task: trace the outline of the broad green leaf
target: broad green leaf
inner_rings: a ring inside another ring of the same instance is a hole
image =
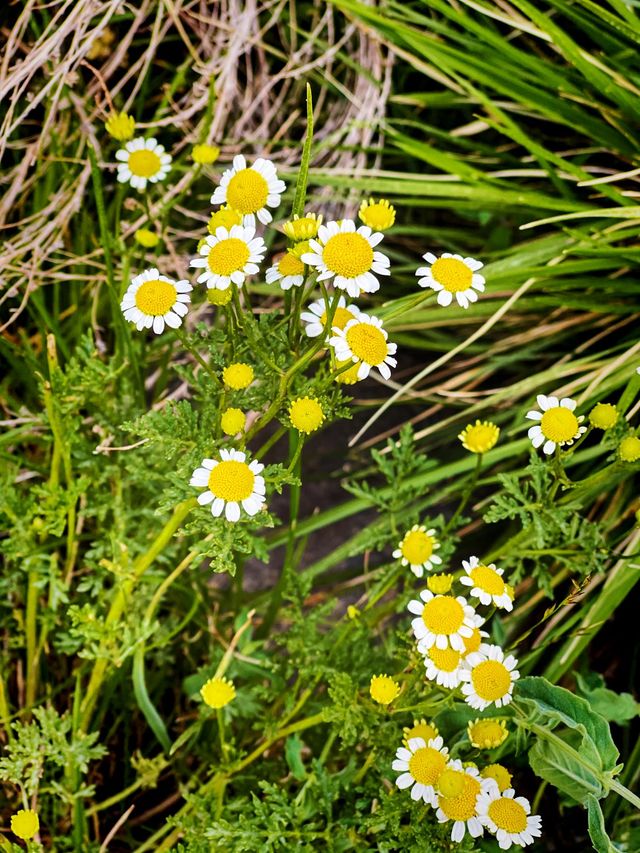
[[[623,853],[623,849],[611,841],[606,831],[603,813],[597,798],[589,793],[586,800],[588,815],[588,827],[589,833],[594,849],[599,853]]]
[[[578,674],[576,677],[580,691],[595,712],[599,714],[607,720],[622,724],[632,719],[640,714],[640,705],[630,693],[618,693],[600,685],[591,687],[583,677]]]
[[[585,803],[589,795],[599,798],[605,796],[606,792],[597,774],[591,771],[579,760],[580,754],[568,745],[566,750],[554,743],[547,740],[538,739],[529,752],[529,761],[531,768],[538,776],[551,784],[556,788],[566,794],[577,802]]]

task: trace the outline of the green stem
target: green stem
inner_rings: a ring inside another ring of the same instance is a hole
[[[460,515],[464,509],[476,486],[482,466],[483,454],[477,454],[476,464],[472,475],[462,495],[459,503],[453,515],[444,528],[445,533],[452,529]]]

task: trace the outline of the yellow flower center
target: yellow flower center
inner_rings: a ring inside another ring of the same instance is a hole
[[[496,782],[501,793],[511,787],[511,783],[512,777],[508,770],[499,764],[492,764],[484,768],[481,772],[481,777],[493,779]]]
[[[421,565],[427,561],[432,555],[435,542],[434,538],[421,530],[411,530],[404,538],[401,545],[401,551],[403,556],[412,565]]]
[[[617,409],[614,405],[602,403],[597,403],[590,413],[589,418],[590,423],[595,427],[603,430],[607,430],[613,427],[616,423],[618,419],[618,413]]]
[[[370,270],[373,260],[373,249],[365,237],[355,232],[339,233],[329,238],[323,249],[323,260],[328,269],[345,278],[354,278]]]
[[[543,435],[548,439],[554,442],[559,443],[565,442],[574,438],[578,431],[579,425],[577,418],[570,410],[562,406],[557,406],[544,412],[540,424]]]
[[[149,178],[156,174],[161,169],[161,161],[159,156],[153,151],[146,149],[142,149],[130,153],[128,161],[129,168],[132,174],[138,177]]]
[[[463,637],[463,641],[465,649],[465,654],[477,651],[481,645],[482,639],[480,631],[477,627],[473,627],[471,637]]]
[[[268,194],[268,183],[260,173],[250,167],[236,173],[231,179],[227,187],[227,201],[230,207],[242,214],[253,214],[266,206]]]
[[[360,362],[356,362],[354,363],[349,360],[347,361],[336,361],[335,366],[337,370],[349,363],[349,368],[343,371],[336,376],[336,381],[341,384],[350,385],[355,384],[358,380],[358,371],[360,366]]]
[[[370,694],[373,700],[382,705],[388,705],[397,697],[400,691],[399,685],[389,676],[385,675],[373,676],[370,683]]]
[[[423,622],[429,631],[435,634],[448,635],[454,634],[462,627],[464,620],[464,608],[453,596],[437,596],[425,604],[422,615]]]
[[[436,727],[424,721],[421,721],[405,731],[405,738],[407,741],[413,738],[422,738],[426,743],[438,736],[438,731]]]
[[[303,217],[294,219],[284,224],[283,229],[286,235],[293,240],[307,240],[316,236],[320,225],[322,221],[322,216],[318,217],[315,215],[308,215]]]
[[[37,813],[32,810],[26,810],[22,809],[10,818],[11,831],[18,837],[24,840],[29,840],[36,834],[39,828],[39,819]]]
[[[232,226],[242,224],[242,215],[228,207],[223,207],[212,214],[207,227],[210,234],[215,234],[216,229],[221,226],[229,230]]]
[[[223,290],[220,290],[216,288],[207,289],[207,299],[209,303],[220,306],[228,305],[232,298],[232,287],[229,287]]]
[[[431,272],[434,279],[446,290],[452,293],[465,291],[471,287],[473,273],[463,261],[453,258],[440,258],[435,261],[431,268]]]
[[[459,665],[461,656],[459,652],[450,648],[440,649],[433,647],[428,651],[428,655],[438,669],[445,672],[454,672]]]
[[[427,785],[434,785],[438,780],[445,768],[446,764],[446,757],[437,750],[431,747],[424,747],[417,750],[411,757],[409,761],[409,772],[416,782]]]
[[[488,719],[486,720],[480,720],[469,726],[469,737],[472,744],[478,748],[492,748],[500,745],[507,738],[507,733],[499,721]]]
[[[284,276],[302,275],[304,272],[304,265],[302,261],[292,253],[288,252],[278,261],[278,271]]]
[[[216,709],[222,708],[235,698],[236,694],[235,688],[231,682],[224,678],[214,677],[205,683],[201,690],[201,695],[205,703],[210,707]]]
[[[427,586],[430,591],[435,594],[445,594],[450,591],[453,583],[453,576],[449,574],[439,574],[430,576],[427,580]]]
[[[244,363],[233,363],[224,368],[223,373],[223,381],[229,387],[238,390],[243,389],[249,386],[253,380],[254,376],[253,368],[249,365]]]
[[[308,434],[318,429],[324,419],[324,414],[321,405],[314,398],[305,397],[292,402],[289,411],[291,421],[293,426],[300,431]]]
[[[438,781],[438,788],[441,795],[438,799],[438,804],[449,820],[460,821],[467,821],[476,814],[476,801],[482,787],[477,779],[466,773],[447,768]]]
[[[226,460],[219,463],[210,473],[208,481],[208,487],[215,497],[228,501],[235,502],[243,501],[252,495],[255,481],[255,476],[246,463],[235,460]]]
[[[165,315],[172,308],[176,301],[177,293],[175,286],[172,283],[157,279],[147,281],[142,284],[135,294],[135,302],[140,311],[146,315],[161,316]]]
[[[482,699],[488,702],[493,702],[507,695],[511,684],[511,675],[502,662],[491,660],[487,660],[482,662],[474,667],[471,674],[473,686],[477,695]]]
[[[246,417],[243,411],[237,408],[229,408],[222,414],[221,421],[221,426],[222,430],[226,435],[233,436],[240,432],[244,429]]]
[[[377,231],[383,231],[388,229],[395,223],[395,209],[385,199],[377,202],[363,202],[359,211],[359,217],[364,224]]]
[[[460,437],[465,448],[473,453],[484,453],[493,448],[497,441],[500,430],[496,425],[488,422],[479,422],[474,425],[467,426]]]
[[[210,250],[208,254],[208,266],[210,271],[215,274],[223,276],[228,276],[237,271],[242,270],[249,259],[250,255],[250,251],[246,243],[242,240],[238,238],[227,238],[215,244]]]
[[[384,362],[387,355],[387,342],[383,333],[380,329],[367,323],[357,323],[346,331],[346,340],[352,353],[359,360],[371,366],[376,366]]]
[[[618,451],[621,460],[628,462],[634,462],[640,459],[640,439],[635,436],[628,436],[622,440],[619,446]]]
[[[349,321],[354,319],[354,315],[348,310],[342,307],[339,307],[335,310],[332,322],[332,328],[335,327],[343,329]],[[319,321],[325,326],[327,319],[327,314],[325,309]]]
[[[491,595],[502,595],[505,590],[505,584],[500,575],[492,569],[486,566],[481,564],[471,570],[470,575],[474,585]]]
[[[491,802],[488,808],[488,815],[498,828],[504,830],[509,833],[521,833],[527,828],[527,815],[524,807],[510,798],[502,797]]]

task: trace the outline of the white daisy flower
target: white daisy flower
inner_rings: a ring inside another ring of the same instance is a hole
[[[334,325],[333,329],[334,335],[330,338],[329,343],[334,349],[336,359],[341,362],[349,361],[359,362],[358,375],[359,380],[366,378],[369,374],[372,368],[376,368],[384,379],[390,379],[390,372],[389,365],[395,368],[397,361],[392,357],[396,352],[398,346],[394,343],[388,343],[388,334],[383,328],[382,321],[374,317],[361,313],[357,317],[351,320],[341,329]]]
[[[484,832],[484,827],[479,818],[478,808],[480,795],[484,792],[493,791],[496,785],[493,779],[485,779],[480,776],[479,770],[475,767],[464,767],[460,760],[451,760],[436,783],[436,816],[439,823],[453,822],[451,840],[458,843],[462,841],[467,831],[473,837],[480,837]]]
[[[461,668],[460,677],[463,682],[462,689],[467,704],[478,710],[483,710],[493,704],[498,708],[511,703],[514,684],[519,677],[519,673],[517,669],[517,659],[512,655],[505,656],[501,647],[497,645],[482,644],[478,652],[474,652],[467,655]]]
[[[524,847],[533,843],[534,839],[541,836],[541,816],[531,815],[531,805],[525,797],[516,797],[514,789],[510,788],[501,793],[497,785],[482,791],[478,799],[478,816],[483,825],[496,836],[500,849],[507,850],[514,844]]]
[[[483,263],[470,257],[464,258],[458,254],[444,253],[439,257],[429,252],[422,256],[431,266],[418,268],[415,274],[419,277],[418,286],[425,288],[429,287],[438,293],[437,300],[440,305],[447,306],[451,304],[454,296],[461,307],[466,309],[470,302],[474,302],[478,299],[477,291],[483,292],[485,288],[485,278],[476,271],[483,267]]]
[[[496,568],[495,564],[482,564],[476,556],[471,556],[468,561],[463,560],[462,563],[466,574],[460,578],[460,584],[471,587],[470,595],[479,599],[480,603],[487,606],[492,603],[497,607],[510,611],[514,608],[510,589],[502,577],[505,570]]]
[[[537,395],[537,401],[541,411],[532,410],[527,413],[526,418],[540,422],[528,429],[528,436],[536,449],[543,445],[543,452],[548,455],[553,453],[557,446],[571,445],[578,438],[586,432],[586,426],[580,426],[585,416],[576,416],[574,412],[577,402],[569,398],[559,399],[555,396]]]
[[[482,625],[487,621],[475,612],[473,618],[474,626],[471,636],[464,638],[464,650],[463,655],[467,655],[473,652],[477,652],[482,644],[483,638],[487,638],[489,636],[488,632],[480,630]]]
[[[159,273],[156,268],[152,268],[133,278],[122,299],[120,306],[126,320],[135,324],[138,331],[151,327],[156,334],[162,333],[166,325],[172,328],[178,328],[188,310],[187,306],[190,301],[189,293],[193,288],[187,280],[175,281]]]
[[[126,143],[124,148],[117,151],[115,157],[119,161],[117,169],[117,180],[122,183],[129,182],[132,187],[141,191],[145,189],[148,182],[155,183],[164,179],[169,172],[172,158],[158,142],[155,138],[146,139],[139,137]]]
[[[236,155],[233,160],[232,168],[224,171],[219,185],[211,196],[211,203],[215,205],[227,204],[231,209],[243,215],[244,225],[255,227],[255,216],[264,226],[272,221],[272,216],[268,208],[277,208],[281,201],[281,195],[286,189],[285,183],[278,178],[276,167],[272,161],[260,157],[249,168],[244,155]]]
[[[345,219],[339,222],[333,221],[319,227],[317,239],[309,240],[310,251],[302,255],[302,260],[318,271],[318,281],[323,281],[333,278],[335,287],[346,291],[352,298],[357,298],[361,292],[372,293],[378,290],[380,285],[376,275],[390,275],[390,262],[386,255],[373,249],[383,240],[383,234],[374,231],[368,226],[357,227],[352,220]]]
[[[403,747],[398,748],[395,759],[392,764],[392,769],[401,773],[395,782],[400,789],[411,788],[411,798],[416,801],[421,799],[434,807],[436,800],[436,796],[434,787],[446,766],[448,758],[448,749],[444,747],[442,737],[438,736],[426,742],[422,737],[409,738],[407,742],[407,748]]]
[[[264,466],[256,460],[246,463],[246,455],[243,451],[220,449],[220,460],[204,459],[201,466],[194,471],[189,484],[199,488],[207,488],[197,498],[199,504],[204,505],[211,503],[211,512],[214,517],[219,517],[224,510],[226,519],[231,522],[237,522],[240,517],[240,504],[249,516],[253,516],[265,507],[265,482],[263,477],[259,476]]]
[[[441,650],[434,645],[424,652],[424,661],[426,669],[426,676],[428,680],[434,681],[439,685],[450,689],[454,689],[460,685],[460,665],[463,657],[462,653],[449,647]]]
[[[292,287],[298,287],[302,285],[304,281],[304,264],[294,252],[288,250],[266,271],[266,280],[267,284],[271,284],[275,282],[280,282],[280,286],[283,291],[289,290]]]
[[[442,559],[433,552],[441,547],[435,536],[436,530],[432,529],[427,530],[425,526],[415,524],[404,536],[397,549],[392,552],[392,556],[397,559],[401,559],[402,566],[409,566],[416,577],[422,577],[425,569],[431,571],[437,565],[442,564]]]
[[[439,649],[451,648],[460,652],[465,652],[464,639],[472,636],[475,625],[475,611],[466,601],[465,597],[448,595],[435,595],[427,589],[420,593],[420,600],[411,600],[408,605],[408,610],[418,618],[412,620],[412,627],[418,643],[418,649],[423,654],[433,646]]]
[[[305,326],[305,332],[308,337],[313,338],[320,336],[324,331],[327,319],[326,305],[324,299],[319,299],[310,304],[305,312],[301,313],[300,318]],[[340,294],[332,322],[332,328],[344,329],[347,323],[360,316],[361,310],[354,304],[348,304],[344,296]]]
[[[255,236],[255,228],[241,225],[234,225],[230,229],[220,226],[216,228],[215,234],[207,236],[201,243],[199,251],[200,256],[191,260],[190,267],[204,269],[197,279],[198,283],[206,283],[208,289],[226,290],[233,283],[240,287],[244,282],[245,277],[259,272],[259,263],[263,260],[266,249],[263,239]]]

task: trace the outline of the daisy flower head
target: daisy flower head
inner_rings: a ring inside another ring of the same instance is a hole
[[[207,288],[227,289],[232,283],[240,286],[244,283],[246,276],[259,273],[259,264],[264,258],[266,246],[262,238],[255,236],[255,227],[235,225],[228,229],[219,225],[214,235],[208,235],[198,249],[200,256],[191,260],[190,267],[204,270],[197,278],[198,283],[206,283]]]
[[[204,459],[201,466],[195,469],[189,485],[206,489],[196,498],[200,505],[211,504],[211,512],[214,517],[219,517],[224,513],[228,522],[237,522],[240,518],[240,506],[251,517],[264,508],[265,500],[265,480],[260,474],[264,466],[255,460],[248,464],[245,452],[221,448],[218,459]]]
[[[229,230],[235,225],[242,225],[243,220],[242,216],[227,205],[226,205],[213,212],[207,225],[207,229],[210,235],[215,235],[217,228],[221,226]]]
[[[460,583],[471,588],[470,596],[476,598],[485,606],[492,604],[499,608],[511,611],[513,607],[513,602],[503,578],[504,569],[497,569],[494,563],[486,565],[480,562],[477,557],[471,556],[468,561],[462,560],[465,573],[460,579]]]
[[[217,709],[223,708],[235,698],[236,692],[234,685],[231,681],[223,677],[213,677],[206,682],[201,689],[200,693],[203,700],[210,708]]]
[[[426,669],[426,676],[429,681],[434,681],[439,685],[451,689],[455,689],[460,683],[460,666],[463,656],[461,652],[449,647],[443,649],[439,649],[434,645],[425,651],[424,657],[424,661]]]
[[[398,347],[395,343],[389,343],[387,332],[383,329],[382,321],[374,317],[361,313],[358,317],[351,320],[341,330],[337,326],[333,327],[334,336],[330,338],[329,343],[334,349],[336,360],[359,362],[358,379],[365,379],[369,374],[374,367],[384,379],[390,379],[390,366],[395,367],[398,361],[393,357]]]
[[[553,453],[557,447],[570,445],[586,431],[586,427],[580,425],[585,418],[574,414],[577,402],[569,398],[559,399],[555,396],[537,395],[537,401],[541,411],[532,410],[527,413],[526,418],[540,422],[528,429],[528,436],[532,442],[533,447],[537,449],[542,445],[543,452],[548,455]]]
[[[300,318],[304,324],[306,335],[311,338],[317,337],[323,334],[327,321],[326,303],[322,298],[311,303],[305,311],[301,313]],[[356,305],[348,304],[344,296],[340,295],[332,318],[332,328],[344,329],[347,323],[360,316],[360,310]]]
[[[638,461],[640,458],[640,438],[634,435],[629,435],[622,440],[618,446],[617,451],[617,455],[622,462],[632,463]]]
[[[317,239],[310,239],[310,250],[302,256],[302,260],[318,271],[318,282],[332,279],[336,288],[344,290],[353,298],[357,298],[361,292],[372,293],[378,290],[380,285],[376,275],[390,275],[390,262],[387,256],[374,249],[384,237],[367,226],[357,228],[352,220],[345,219],[339,222],[333,221],[319,227]]]
[[[470,452],[476,454],[482,454],[487,452],[493,448],[498,441],[500,430],[496,425],[488,421],[484,421],[476,420],[475,424],[469,424],[465,428],[458,436],[464,448]]]
[[[482,644],[484,638],[486,638],[490,635],[485,631],[480,630],[486,620],[476,613],[475,613],[473,618],[474,626],[470,637],[464,637],[464,650],[463,654],[466,656],[473,652],[477,652]]]
[[[435,565],[442,564],[442,559],[433,552],[441,547],[437,540],[435,529],[428,529],[423,525],[415,524],[404,536],[397,549],[392,552],[392,556],[397,559],[401,559],[401,564],[405,566],[409,565],[412,572],[418,577],[422,577],[425,569],[431,571]]]
[[[109,116],[105,124],[105,129],[111,137],[120,142],[124,142],[129,140],[133,137],[135,130],[135,121],[133,117],[124,112],[116,112]]]
[[[162,333],[166,325],[172,328],[178,328],[188,310],[187,306],[190,301],[191,284],[187,280],[174,281],[159,273],[156,268],[152,268],[133,278],[122,299],[120,306],[126,320],[135,324],[138,330],[152,328],[156,334]]]
[[[255,227],[255,218],[265,225],[272,221],[272,216],[268,208],[277,208],[281,201],[281,195],[286,189],[285,183],[278,178],[276,167],[270,160],[259,158],[249,167],[243,155],[236,155],[233,160],[232,168],[224,171],[219,185],[211,196],[211,203],[218,205],[225,204],[242,215],[244,224]]]
[[[171,157],[155,138],[146,139],[139,137],[126,143],[123,149],[117,151],[115,157],[119,161],[117,169],[117,180],[121,183],[129,182],[132,187],[140,191],[146,188],[148,182],[155,183],[164,179],[170,171]]]
[[[231,287],[224,290],[219,290],[215,288],[211,289],[207,289],[206,296],[209,303],[220,307],[228,304],[231,300],[233,296],[233,290]]]
[[[242,390],[248,387],[253,381],[254,377],[254,373],[253,369],[250,365],[243,362],[236,362],[228,365],[223,369],[223,381],[226,386],[235,390]]]
[[[395,209],[386,198],[377,200],[370,198],[367,200],[363,200],[360,206],[358,214],[361,221],[375,231],[382,232],[392,227],[395,221],[396,213]]]
[[[317,430],[322,424],[325,419],[325,416],[321,405],[316,398],[305,396],[292,401],[289,407],[289,416],[292,426],[300,432],[309,434]]]
[[[156,233],[146,228],[135,230],[134,237],[135,241],[144,248],[154,248],[158,245],[160,238]]]
[[[468,722],[467,731],[470,743],[475,747],[479,749],[491,749],[496,748],[502,744],[507,738],[509,733],[504,719],[486,718]]]
[[[411,600],[408,605],[408,610],[418,618],[412,619],[412,627],[421,653],[425,654],[427,650],[434,646],[439,649],[449,648],[464,653],[464,639],[472,635],[475,624],[474,618],[475,612],[462,596],[454,597],[450,595],[435,595],[427,590],[420,592],[420,600]]]
[[[444,747],[442,737],[438,736],[425,742],[421,736],[408,739],[407,746],[398,748],[395,759],[392,764],[392,769],[402,774],[396,779],[396,784],[401,790],[411,788],[411,798],[416,801],[421,800],[433,806],[436,804],[436,793],[434,787],[445,769],[448,759],[448,749]]]
[[[589,414],[589,422],[594,427],[605,431],[611,429],[618,422],[619,413],[616,407],[611,404],[598,402],[594,407]]]
[[[541,836],[541,818],[537,816],[532,816],[530,804],[525,797],[515,797],[515,791],[511,788],[501,792],[496,784],[481,792],[478,803],[478,812],[480,820],[487,829],[496,836],[500,849],[507,850],[514,844],[522,847],[532,844],[535,838]]]
[[[388,705],[396,699],[400,692],[400,686],[390,676],[381,674],[372,676],[369,688],[369,692],[372,699],[377,703],[383,705]]]
[[[288,250],[280,256],[266,272],[266,280],[267,284],[271,284],[278,281],[282,290],[285,291],[302,285],[304,281],[304,264],[296,254],[292,250]]]
[[[467,655],[461,669],[462,689],[467,704],[478,710],[483,710],[493,704],[498,708],[511,703],[514,684],[519,677],[516,658],[512,655],[505,656],[503,651],[499,645],[482,644],[478,651]]]
[[[323,219],[322,215],[311,213],[307,213],[301,217],[296,213],[292,219],[283,225],[283,230],[286,236],[293,241],[307,241],[317,236],[319,227],[322,223]]]
[[[500,792],[504,792],[511,787],[512,775],[504,766],[496,763],[494,764],[488,765],[481,770],[481,776],[484,778],[493,779],[496,783]]]
[[[438,736],[438,729],[436,725],[428,722],[424,719],[414,720],[412,727],[403,727],[403,742],[406,746],[411,738],[422,738],[427,743]]]
[[[229,436],[234,436],[243,431],[245,427],[246,420],[246,416],[244,412],[238,408],[230,407],[225,410],[221,416],[221,428],[224,433]]]
[[[206,165],[214,163],[218,158],[220,154],[220,150],[217,146],[213,146],[208,144],[197,144],[192,148],[191,156],[195,163],[199,165]]]
[[[430,288],[438,293],[437,300],[442,307],[450,305],[454,297],[460,306],[466,309],[470,302],[477,302],[478,295],[476,291],[483,292],[485,288],[485,278],[476,271],[484,267],[481,262],[472,258],[464,258],[458,254],[444,253],[438,258],[432,253],[428,252],[423,257],[431,266],[417,268],[416,274],[419,278],[418,285],[424,288]]]
[[[454,760],[449,762],[436,783],[436,816],[439,823],[453,822],[451,840],[460,843],[467,832],[474,838],[483,834],[484,828],[478,816],[478,803],[481,792],[493,789],[494,784],[492,780],[483,779],[475,766],[464,766],[460,760]]]
[[[430,591],[435,594],[447,594],[451,590],[454,580],[454,576],[450,574],[435,574],[437,575],[432,575],[427,578],[427,586]]]
[[[351,385],[355,384],[360,381],[358,373],[360,366],[360,362],[352,362],[350,359],[345,361],[335,361],[334,367],[336,371],[335,380],[338,384]]]
[[[10,824],[12,833],[22,840],[30,840],[39,831],[39,819],[37,813],[30,809],[22,809],[11,816]]]

